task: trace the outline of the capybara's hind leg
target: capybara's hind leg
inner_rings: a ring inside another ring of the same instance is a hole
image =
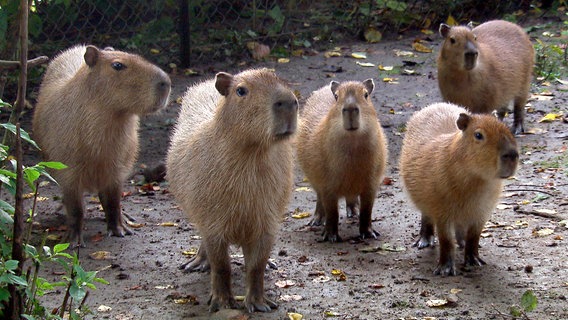
[[[427,214],[422,214],[421,221],[420,236],[419,240],[417,240],[413,246],[419,248],[417,249],[422,249],[429,246],[433,247],[435,246],[434,239],[434,225],[432,220]]]
[[[274,237],[268,235],[256,242],[243,246],[243,252],[245,260],[246,274],[246,289],[245,308],[251,313],[255,311],[267,312],[270,311],[278,306],[275,302],[266,297],[264,291],[264,273],[272,246],[274,242]]]
[[[322,202],[322,198],[320,194],[321,193],[317,193],[317,199],[316,206],[314,214],[314,216],[310,222],[309,221],[308,225],[313,226],[320,226],[324,224],[325,220],[324,221],[325,214]]]
[[[211,269],[211,294],[209,302],[209,312],[215,312],[222,308],[237,308],[237,303],[232,294],[231,279],[230,258],[228,252],[228,244],[223,242],[219,243],[211,243],[208,238],[201,245],[205,244]],[[261,270],[262,273],[265,270]]]
[[[359,226],[360,232],[360,237],[363,239],[368,238],[372,238],[376,239],[380,234],[372,228],[372,211],[374,202],[375,192],[374,190],[363,192],[360,197],[361,201],[360,216]]]
[[[210,265],[208,261],[205,245],[202,243],[197,252],[195,256],[193,256],[190,260],[183,264],[179,266],[179,269],[184,270],[184,272],[204,272],[210,270]]]
[[[65,241],[67,241],[73,246],[78,246],[85,247],[85,244],[82,233],[84,225],[84,208],[81,190],[70,188],[64,188],[63,193],[63,201],[66,213],[67,225],[67,233]]]
[[[346,200],[346,216],[349,218],[357,218],[359,215],[359,199],[358,197],[348,198],[346,196],[345,202]]]
[[[115,236],[122,237],[133,234],[132,230],[129,229],[122,215],[120,202],[121,198],[121,190],[120,186],[112,186],[100,191],[98,195],[106,217],[108,234],[109,236],[111,235]]]

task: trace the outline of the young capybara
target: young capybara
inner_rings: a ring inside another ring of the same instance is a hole
[[[101,50],[94,46],[79,45],[62,52],[49,64],[41,85],[33,121],[33,134],[46,160],[63,162],[68,168],[52,172],[63,192],[63,200],[67,216],[68,239],[71,243],[84,246],[84,240],[82,235],[84,212],[83,195],[85,191],[97,192],[105,213],[109,234],[120,237],[131,233],[123,218],[120,204],[122,184],[130,172],[136,160],[138,149],[138,138],[139,116],[154,112],[166,106],[168,101],[171,85],[170,77],[159,68],[136,55],[114,50]]]
[[[237,307],[231,289],[231,274],[228,248],[232,243],[241,246],[244,254],[246,273],[246,291],[245,306],[249,312],[259,311],[266,312],[278,306],[264,295],[264,271],[292,190],[293,176],[293,149],[291,136],[296,132],[298,105],[296,97],[286,84],[268,69],[253,69],[234,75],[222,72],[217,74],[215,79],[201,83],[189,88],[182,100],[182,108],[172,137],[167,159],[167,176],[171,191],[182,208],[197,227],[203,239],[197,255],[189,262],[188,271],[203,270],[209,263],[211,270],[211,296],[209,310],[213,312],[226,307]]]
[[[465,252],[464,266],[485,264],[478,252],[480,235],[485,224],[495,207],[502,190],[502,180],[513,175],[518,164],[518,154],[516,142],[513,135],[504,124],[491,115],[481,114],[470,114],[463,108],[447,103],[437,103],[416,112],[407,123],[407,131],[403,143],[400,161],[400,173],[407,192],[413,202],[422,213],[420,238],[415,244],[419,249],[434,245],[434,227],[437,231],[440,245],[439,263],[434,273],[444,275],[455,275],[455,239],[462,247],[465,239]]]
[[[507,112],[509,103],[513,100],[514,110],[514,119],[511,131],[515,134],[524,133],[524,108],[529,95],[530,85],[534,63],[534,50],[529,38],[525,31],[517,25],[506,21],[496,20],[484,23],[472,29],[468,26],[459,26],[451,27],[445,24],[441,24],[439,31],[444,40],[437,62],[438,70],[438,81],[441,94],[445,101],[463,106],[475,113],[489,113],[496,109],[501,121]]]
[[[317,194],[317,202],[312,224],[320,224],[325,217],[324,241],[336,242],[342,240],[338,233],[338,200],[344,196],[346,200],[348,212],[352,215],[360,201],[359,230],[361,238],[378,236],[372,227],[372,211],[376,195],[386,166],[387,154],[387,143],[371,99],[371,94],[375,88],[372,78],[361,82],[350,81],[342,83],[332,81],[330,85],[315,91],[307,100],[302,114],[297,143],[297,154],[300,165]]]

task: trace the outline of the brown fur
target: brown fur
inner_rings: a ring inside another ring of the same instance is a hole
[[[409,196],[422,213],[421,237],[415,245],[422,248],[433,245],[434,226],[437,230],[440,246],[440,257],[435,273],[445,275],[456,275],[454,263],[455,257],[454,232],[460,246],[465,241],[465,265],[478,265],[485,264],[479,257],[478,250],[480,234],[485,224],[496,205],[502,189],[502,180],[514,174],[518,160],[518,153],[515,139],[504,124],[491,115],[471,115],[464,109],[455,105],[438,102],[415,113],[408,122],[400,159],[400,173]]]
[[[534,63],[534,50],[529,38],[525,31],[517,25],[506,21],[497,20],[484,23],[473,29],[465,26],[450,27],[444,24],[440,25],[440,34],[445,38],[438,59],[438,80],[441,93],[444,100],[467,108],[474,113],[489,113],[496,109],[501,120],[507,112],[509,103],[513,100],[514,108],[514,121],[511,129],[513,133],[518,134],[524,132],[524,108],[529,95],[530,85]]]
[[[338,199],[345,196],[350,211],[360,199],[360,237],[376,237],[377,233],[372,229],[371,217],[374,201],[386,166],[387,152],[387,144],[374,107],[371,101],[371,94],[374,88],[373,81],[369,79],[362,83],[352,81],[339,84],[335,82],[314,92],[308,99],[304,108],[297,142],[298,158],[300,165],[317,194],[317,202],[313,224],[320,224],[325,216],[325,228],[324,239],[333,242],[342,240],[338,234]]]
[[[290,196],[293,179],[293,149],[290,137],[296,130],[298,103],[292,91],[269,69],[255,69],[234,75],[219,73],[215,79],[190,87],[183,98],[182,109],[172,137],[167,162],[167,177],[170,183],[170,189],[180,205],[200,231],[203,240],[197,256],[189,263],[188,271],[205,269],[208,262],[211,267],[211,289],[210,312],[223,307],[235,307],[236,303],[232,294],[228,248],[231,243],[242,247],[245,260],[247,278],[245,306],[250,311],[269,311],[277,305],[264,295],[263,277],[265,268]]]
[[[121,186],[134,164],[137,156],[139,116],[157,111],[167,105],[171,83],[168,75],[139,56],[119,51],[100,50],[95,47],[79,45],[71,48],[61,53],[49,64],[41,86],[33,121],[33,134],[47,160],[64,162],[69,168],[52,172],[62,188],[67,218],[69,241],[84,245],[82,234],[84,209],[82,197],[85,191],[98,192],[107,220],[109,233],[118,236],[131,233],[123,220],[120,206]],[[116,71],[121,65],[126,68]]]

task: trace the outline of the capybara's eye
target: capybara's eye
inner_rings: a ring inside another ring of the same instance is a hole
[[[451,37],[450,40],[451,43],[454,44],[455,44],[456,41],[455,38]]]
[[[338,100],[338,95],[334,93],[334,96],[335,100]]]
[[[126,67],[126,66],[120,62],[113,62],[111,65],[111,67],[117,71],[119,71],[127,68]]]
[[[475,139],[479,140],[483,140],[484,137],[482,133],[478,132],[475,132],[474,135]]]
[[[368,99],[369,94],[367,93],[369,92],[365,92],[364,97],[366,99]]]
[[[242,87],[237,87],[236,91],[237,95],[241,97],[246,95],[248,94],[248,90],[246,88]]]

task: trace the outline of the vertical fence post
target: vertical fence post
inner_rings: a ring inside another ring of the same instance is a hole
[[[188,0],[179,0],[179,9],[180,11],[179,16],[179,20],[178,29],[180,41],[180,65],[185,68],[190,66],[190,54],[191,50],[190,37],[189,9]]]

